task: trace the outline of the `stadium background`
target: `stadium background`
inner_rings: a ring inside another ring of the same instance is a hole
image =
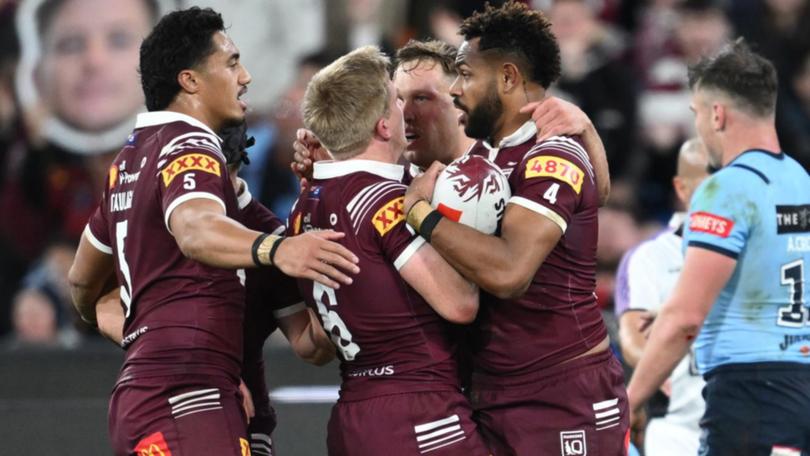
[[[65,275],[86,219],[94,208],[109,163],[131,128],[143,101],[137,76],[137,46],[151,24],[150,5],[162,11],[194,5],[211,6],[221,12],[253,78],[247,98],[252,107],[248,124],[258,143],[250,150],[251,164],[242,172],[255,196],[283,217],[297,193],[297,182],[288,169],[293,133],[301,124],[299,106],[307,81],[318,69],[346,51],[365,44],[377,44],[390,53],[411,38],[437,38],[458,44],[458,21],[482,5],[480,1],[376,0],[65,0],[45,22],[35,19],[41,0],[0,0],[0,454],[109,454],[106,433],[106,403],[123,354],[79,322],[70,305]],[[614,272],[623,253],[661,228],[676,208],[670,181],[679,145],[693,133],[686,83],[686,66],[720,47],[727,39],[741,35],[776,64],[781,81],[776,120],[783,150],[810,167],[810,1],[804,0],[533,0],[528,3],[549,13],[562,50],[563,76],[552,93],[578,103],[591,118],[605,141],[613,180],[611,202],[600,211],[598,296],[607,321],[616,330],[612,310]],[[296,360],[279,337],[271,339],[266,350],[269,381],[278,405],[279,427],[274,437],[279,455],[324,454],[325,425],[338,381],[336,363],[317,369]],[[52,42],[62,32],[68,38]]]

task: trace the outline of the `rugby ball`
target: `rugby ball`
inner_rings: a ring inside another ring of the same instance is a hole
[[[486,158],[475,155],[467,155],[450,163],[439,175],[434,190],[432,201],[433,207],[449,219],[474,228],[486,234],[494,234],[497,228],[511,194],[508,180],[499,167]]]

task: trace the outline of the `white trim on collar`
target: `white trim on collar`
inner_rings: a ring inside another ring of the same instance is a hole
[[[238,206],[240,210],[245,209],[249,205],[253,198],[248,187],[248,183],[240,177],[237,177],[242,192],[237,195]]]
[[[533,120],[529,120],[522,125],[521,127],[511,134],[503,138],[502,139],[499,144],[498,149],[508,147],[516,146],[527,141],[537,134],[537,129]],[[490,150],[494,149],[487,141],[483,141],[483,144]]]
[[[393,164],[370,160],[358,159],[350,159],[343,161],[321,161],[314,163],[313,170],[313,178],[318,179],[329,179],[348,175],[353,173],[362,172],[366,172],[374,174],[387,179],[395,180],[401,183],[404,173],[404,167],[397,164]]]
[[[135,128],[142,128],[171,123],[172,122],[181,121],[204,130],[218,138],[221,142],[223,140],[209,127],[198,119],[182,113],[173,111],[154,111],[152,112],[140,113],[137,117]]]

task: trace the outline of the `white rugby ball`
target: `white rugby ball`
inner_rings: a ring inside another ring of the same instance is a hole
[[[474,228],[486,234],[494,234],[511,194],[508,180],[499,167],[486,158],[475,155],[467,155],[450,163],[439,175],[433,192],[432,205],[447,218]]]

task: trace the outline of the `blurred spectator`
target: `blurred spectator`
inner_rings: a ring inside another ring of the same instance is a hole
[[[21,133],[20,115],[14,94],[14,77],[20,54],[16,31],[14,23],[15,3],[7,3],[0,5],[0,189],[3,188],[7,175],[8,158],[11,146]],[[25,270],[25,263],[15,252],[12,240],[0,236],[0,335],[8,332],[10,327],[9,302]]]
[[[57,312],[54,304],[49,296],[40,290],[33,288],[27,288],[20,291],[13,300],[12,313],[13,331],[6,339],[4,344],[6,349],[30,348],[34,347],[43,348],[73,348],[78,345],[79,339],[74,330],[60,330],[57,321]]]
[[[13,215],[0,218],[0,248],[4,248],[0,269],[17,271],[31,264],[42,254],[49,243],[56,239],[77,240],[96,205],[110,161],[126,140],[133,124],[135,114],[143,109],[143,97],[137,70],[141,38],[147,34],[159,13],[157,0],[30,0],[20,4],[17,16],[22,47],[22,60],[18,67],[16,83],[24,121],[22,131],[4,151],[4,170],[0,198],[0,213]],[[8,315],[10,293],[0,296],[0,314]]]
[[[780,85],[785,86],[789,85],[793,74],[800,64],[803,52],[810,44],[810,3],[806,0],[766,0],[755,2],[741,2],[747,6],[747,12],[742,18],[735,16],[738,21],[737,30],[747,41],[751,42],[758,51],[774,63],[778,73]]]
[[[622,61],[626,50],[626,43],[622,33],[600,21],[591,5],[585,0],[556,0],[548,11],[554,34],[558,37],[562,62],[562,76],[555,87],[561,97],[570,99],[584,110],[593,121],[605,145],[613,178],[620,178],[626,173],[627,165],[633,154],[636,122],[636,86],[631,73]]]
[[[255,115],[250,117],[248,134],[256,139],[256,143],[250,150],[251,166],[243,167],[239,176],[246,180],[253,195],[282,219],[286,219],[293,203],[298,196],[299,186],[298,180],[290,170],[289,166],[293,158],[292,144],[295,139],[296,130],[303,127],[300,107],[307,84],[314,74],[333,60],[323,52],[307,56],[300,60],[296,68],[295,75],[290,85],[286,87],[267,115],[259,117]]]
[[[671,176],[675,174],[675,160],[679,147],[693,132],[693,118],[689,108],[690,93],[688,88],[687,71],[688,65],[695,63],[703,56],[715,53],[727,42],[731,35],[731,28],[723,10],[713,2],[704,0],[687,0],[674,7],[671,1],[659,1],[654,5],[661,10],[655,14],[666,18],[667,24],[656,39],[660,44],[659,55],[648,62],[640,61],[648,66],[642,69],[646,87],[639,97],[640,126],[638,145],[640,152],[631,172],[638,190],[639,215],[665,223],[673,211],[676,200],[670,182]],[[646,43],[640,43],[640,58],[646,58],[643,50],[647,47],[655,49]],[[650,39],[651,33],[637,35],[639,39]],[[665,39],[663,30],[672,35]]]
[[[787,87],[783,87],[777,105],[777,126],[782,149],[802,164],[806,169],[810,170],[810,47],[799,61],[798,69],[791,78]]]
[[[615,281],[615,272],[623,254],[641,240],[642,234],[633,216],[625,210],[607,207],[599,210],[599,227],[597,251],[597,281],[596,292],[601,309],[612,310]]]
[[[316,0],[182,0],[181,4],[183,8],[192,6],[211,7],[222,14],[229,35],[240,50],[241,58],[253,78],[246,98],[250,109],[259,115],[267,114],[287,86],[295,81],[296,73],[296,64],[303,56],[316,52],[326,44],[326,34],[325,30],[327,5],[334,1]]]
[[[341,55],[353,49],[366,45],[376,45],[389,55],[393,55],[397,47],[405,43],[410,36],[405,22],[406,16],[407,4],[406,0],[332,0],[327,3],[327,49],[330,54]]]

